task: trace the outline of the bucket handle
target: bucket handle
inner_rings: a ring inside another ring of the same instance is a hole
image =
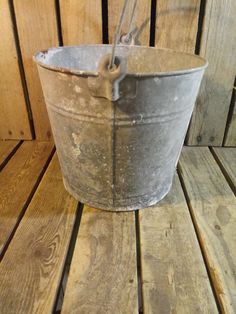
[[[102,57],[99,63],[98,68],[98,76],[88,78],[88,86],[93,97],[102,97],[112,101],[117,101],[120,97],[120,91],[119,84],[126,74],[126,70],[127,60],[124,58],[115,56],[115,52],[117,44],[133,45],[136,44],[134,33],[132,29],[133,20],[137,4],[137,0],[134,0],[131,17],[130,15],[129,28],[128,33],[124,35],[121,35],[121,30],[124,20],[124,18],[127,13],[127,11],[129,0],[124,0],[124,3],[120,18],[115,32],[114,39],[112,47],[112,52]]]
[[[125,17],[128,11],[128,8],[129,0],[124,0],[123,8],[122,9],[118,24],[115,32],[113,41],[112,50],[111,56],[109,64],[109,69],[113,69],[111,68],[115,66],[115,52],[117,44],[118,44],[122,41],[121,30],[123,24],[125,19]],[[123,42],[125,44],[131,44],[132,30],[133,19],[134,17],[137,5],[137,0],[134,0],[133,5],[132,12],[129,21],[128,33],[126,35]]]

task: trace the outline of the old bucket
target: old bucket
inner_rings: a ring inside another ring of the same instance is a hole
[[[39,53],[35,56],[40,76],[41,82],[66,189],[77,199],[84,203],[103,209],[114,211],[122,211],[138,209],[153,205],[162,199],[170,189],[173,177],[204,71],[207,65],[206,61],[201,57],[185,53],[181,53],[166,49],[160,49],[149,47],[117,45],[116,49],[115,70],[109,70],[109,65],[111,46],[107,45],[82,45],[80,46],[55,48]]]

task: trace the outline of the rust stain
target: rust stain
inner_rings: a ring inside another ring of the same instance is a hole
[[[213,267],[209,266],[209,269],[211,276],[214,287],[217,297],[220,307],[222,311],[222,313],[227,313],[227,311],[225,307],[224,300],[222,296],[226,294],[225,293],[222,286],[221,281],[216,270]]]
[[[219,307],[220,307],[221,313],[227,313],[227,309],[226,311],[224,300],[223,297],[225,294],[225,293],[222,286],[221,281],[215,268],[210,265],[209,258],[208,260],[209,255],[206,250],[206,247],[205,242],[199,229],[198,225],[194,216],[193,217],[194,223],[199,240],[200,246],[202,248],[203,256],[205,259],[206,266],[210,274],[210,278],[211,282],[213,285],[213,290],[217,299]]]

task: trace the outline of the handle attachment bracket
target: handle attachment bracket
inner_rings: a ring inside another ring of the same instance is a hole
[[[120,97],[120,83],[126,75],[126,59],[119,57],[115,57],[114,65],[112,69],[109,69],[109,66],[111,58],[111,53],[103,56],[99,63],[98,68],[98,76],[94,77],[88,77],[88,86],[90,90],[92,96],[97,97],[107,98],[109,100],[113,101],[117,101]]]

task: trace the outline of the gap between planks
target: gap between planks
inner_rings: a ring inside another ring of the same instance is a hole
[[[141,248],[140,233],[139,214],[139,210],[136,210],[135,213],[135,220],[136,238],[136,249],[137,267],[137,277],[138,295],[138,306],[139,314],[142,314],[143,312],[143,299],[142,280],[142,271],[141,266],[142,268],[141,259]]]
[[[77,213],[76,215],[75,222],[71,237],[67,254],[65,261],[64,268],[62,272],[61,280],[60,282],[58,291],[57,296],[55,301],[53,313],[57,313],[58,312],[60,313],[64,299],[65,290],[67,285],[69,270],[70,272],[70,267],[75,247],[76,241],[79,231],[80,224],[83,211],[84,204],[83,204],[79,202],[77,208]]]
[[[236,195],[236,147],[234,148],[226,147],[228,148],[222,147],[210,147],[210,150],[212,154],[219,166],[225,178],[235,195]]]
[[[0,234],[0,260],[2,260],[7,249],[16,231],[18,226],[24,215],[27,208],[30,203],[39,184],[48,166],[55,151],[55,149],[52,143],[24,142],[17,151],[5,167],[4,167],[0,177],[0,200],[0,216],[2,216]]]
[[[9,141],[0,141],[0,173],[2,170],[13,156],[16,152],[23,142],[24,141],[7,140]]]
[[[210,272],[210,266],[208,262],[207,256],[203,243],[199,230],[192,208],[190,204],[190,201],[185,184],[181,174],[181,170],[178,164],[177,171],[180,182],[189,211],[192,222],[195,232],[199,245],[203,259],[208,276],[209,280],[212,290],[216,303],[219,313],[221,307],[218,301],[217,292],[216,288],[215,287],[213,279]]]
[[[34,140],[35,138],[35,131],[34,124],[31,107],[28,90],[28,87],[26,82],[25,71],[24,69],[22,55],[20,45],[19,37],[17,27],[15,11],[13,3],[13,0],[12,1],[8,1],[9,5],[10,15],[11,13],[12,26],[14,37],[17,55],[18,56],[18,60],[19,70],[21,78],[23,92],[25,100],[27,112],[28,113],[29,123],[31,134],[32,137],[29,139]]]
[[[236,207],[235,197],[219,167],[214,158],[207,147],[198,147],[198,148],[184,147],[179,164],[179,171],[185,190],[188,203],[201,246],[217,299],[217,303],[221,313],[234,313],[236,306],[236,298],[234,292],[236,289],[235,270],[236,258],[234,242],[235,237]]]

